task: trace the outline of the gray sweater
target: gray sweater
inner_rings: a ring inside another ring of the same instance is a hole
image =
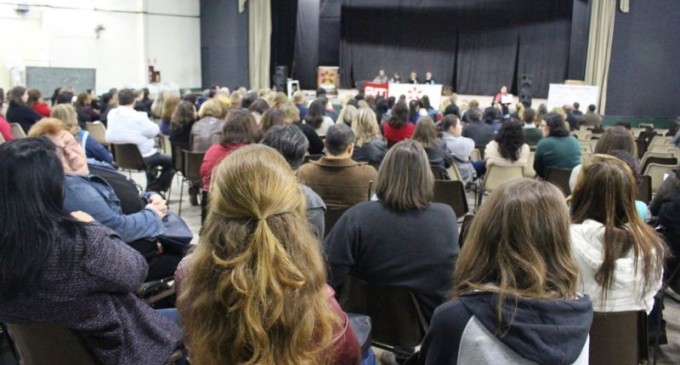
[[[73,330],[102,364],[143,364],[147,365],[164,364],[181,340],[181,331],[176,325],[158,314],[133,294],[147,275],[147,264],[141,255],[122,241],[112,230],[98,224],[87,224],[87,239],[78,238],[73,243],[75,247],[74,267],[68,271],[55,254],[48,259],[39,284],[25,290],[14,299],[0,303],[0,321],[8,323],[47,323],[61,325]]]

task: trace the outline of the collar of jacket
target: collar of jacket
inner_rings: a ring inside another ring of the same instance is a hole
[[[351,167],[368,164],[366,162],[359,162],[355,161],[350,158],[340,159],[328,159],[325,156],[316,161],[312,160],[310,161],[311,163],[319,166],[330,167]]]

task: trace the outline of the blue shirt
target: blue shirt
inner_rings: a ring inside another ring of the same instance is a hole
[[[118,233],[124,241],[129,243],[142,238],[152,238],[164,233],[165,229],[161,219],[154,211],[146,208],[134,214],[124,215],[121,209],[119,200],[111,186],[103,179],[94,175],[65,175],[64,207],[68,212],[82,211],[92,216],[96,221]]]
[[[81,145],[84,149],[87,157],[92,159],[110,164],[113,162],[112,156],[107,149],[103,147],[100,143],[90,136],[87,131],[82,130],[78,132],[76,137],[79,141]]]

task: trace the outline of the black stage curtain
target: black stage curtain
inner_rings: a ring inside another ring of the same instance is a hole
[[[271,7],[272,21],[271,47],[270,66],[270,74],[274,74],[276,65],[284,65],[288,67],[289,77],[293,69],[293,61],[295,41],[295,33],[297,21],[297,0],[270,0]]]
[[[452,85],[457,92],[467,94],[495,94],[502,84],[516,92],[516,80],[524,74],[532,75],[534,97],[547,97],[549,82],[563,82],[567,75],[571,30],[572,0],[523,0],[344,0],[342,9],[340,53],[340,64],[342,87],[353,87],[356,82],[373,79],[381,67],[390,75],[399,71],[405,81],[410,71],[416,71],[422,80],[426,71],[431,71],[439,84]]]
[[[319,30],[320,0],[298,0],[297,23],[295,39],[294,55],[295,63],[293,71],[293,78],[298,80],[302,89],[316,89],[316,69],[318,65],[319,51]]]

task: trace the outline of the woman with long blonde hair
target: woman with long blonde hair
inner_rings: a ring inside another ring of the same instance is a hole
[[[326,274],[317,240],[307,227],[304,197],[293,172],[281,155],[272,148],[261,145],[251,145],[233,152],[216,168],[212,178],[209,211],[200,242],[190,261],[185,283],[181,287],[179,305],[192,362],[203,365],[222,364],[356,364],[359,360],[359,346],[346,317],[333,297],[333,291],[326,284]]]
[[[577,294],[579,270],[570,250],[568,209],[563,196],[559,190],[548,182],[526,179],[518,179],[504,183],[490,195],[475,216],[456,264],[453,287],[453,299],[437,308],[415,364],[588,364],[588,338],[593,316],[590,298]]]
[[[365,161],[377,168],[384,158],[387,151],[387,146],[381,135],[376,115],[374,111],[369,108],[360,108],[351,124],[351,127],[355,134],[356,138],[352,159],[356,161]]]
[[[654,305],[654,297],[661,286],[664,259],[666,248],[662,238],[649,226],[645,224],[636,210],[635,202],[637,191],[637,185],[630,167],[620,159],[609,155],[595,154],[590,164],[582,169],[572,194],[571,207],[571,217],[572,221],[571,234],[574,256],[579,265],[583,283],[583,291],[592,297],[595,311],[609,312],[645,310],[649,313]]]

